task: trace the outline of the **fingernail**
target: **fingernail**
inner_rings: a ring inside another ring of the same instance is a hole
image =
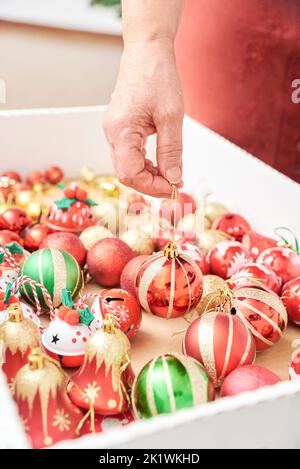
[[[174,168],[169,168],[166,172],[166,176],[169,182],[172,183],[176,184],[180,182],[181,180],[181,175],[182,177],[181,171],[179,167],[172,167]]]

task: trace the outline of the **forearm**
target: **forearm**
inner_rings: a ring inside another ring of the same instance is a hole
[[[123,30],[124,43],[133,42],[140,42],[156,40],[167,40],[174,41],[176,34],[184,0],[122,0]]]

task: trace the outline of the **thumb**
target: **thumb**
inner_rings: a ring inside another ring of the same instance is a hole
[[[169,122],[157,128],[157,161],[160,172],[163,177],[173,184],[180,184],[182,177],[182,122],[180,119],[179,122]]]

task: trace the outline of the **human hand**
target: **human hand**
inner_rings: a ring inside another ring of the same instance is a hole
[[[172,40],[167,39],[130,42],[126,44],[122,58],[119,75],[104,122],[104,128],[109,145],[114,166],[117,176],[122,183],[143,193],[158,197],[170,197],[172,191],[171,184],[182,186],[182,128],[184,109],[181,87],[177,72]],[[157,132],[156,166],[147,158],[145,146],[148,136]]]

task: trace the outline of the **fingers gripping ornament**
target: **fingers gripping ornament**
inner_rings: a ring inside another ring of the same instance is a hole
[[[225,377],[237,367],[253,363],[255,359],[255,343],[251,333],[245,324],[236,316],[229,313],[209,312],[194,320],[187,329],[183,341],[183,348],[184,354],[193,358],[202,363],[215,387],[220,387]]]
[[[157,357],[146,364],[137,377],[134,383],[132,391],[132,403],[135,417],[145,419],[161,414],[172,413],[179,409],[190,408],[205,403],[214,399],[214,390],[207,374],[201,365],[194,359],[178,354],[168,354]]]
[[[20,369],[16,376],[14,386],[14,395],[22,422],[25,430],[30,439],[33,448],[40,448],[49,446],[63,439],[71,439],[77,437],[76,429],[82,417],[81,411],[75,406],[71,402],[66,393],[66,378],[60,367],[59,363],[47,356],[39,349],[33,349],[28,357],[28,363]]]
[[[125,412],[128,407],[128,398],[124,376],[129,363],[130,344],[125,334],[115,327],[114,316],[107,314],[101,328],[90,337],[86,348],[84,362],[79,370],[72,376],[72,380],[68,386],[68,392],[73,403],[83,409],[88,410],[85,419],[92,417],[94,413],[104,415],[112,415]]]
[[[164,251],[152,256],[141,265],[136,278],[136,287],[137,293],[141,306],[148,312],[167,319],[182,316],[188,313],[193,307],[197,305],[201,297],[203,288],[203,283],[201,270],[194,260],[184,253],[179,253],[173,242],[170,242],[167,246]]]
[[[40,337],[39,328],[35,325],[33,321],[24,317],[22,310],[18,302],[8,305],[8,319],[3,322],[0,326],[0,344],[3,348],[2,361],[2,371],[5,373],[7,381],[11,389],[17,372],[27,362],[27,358],[31,350],[40,345]]]

